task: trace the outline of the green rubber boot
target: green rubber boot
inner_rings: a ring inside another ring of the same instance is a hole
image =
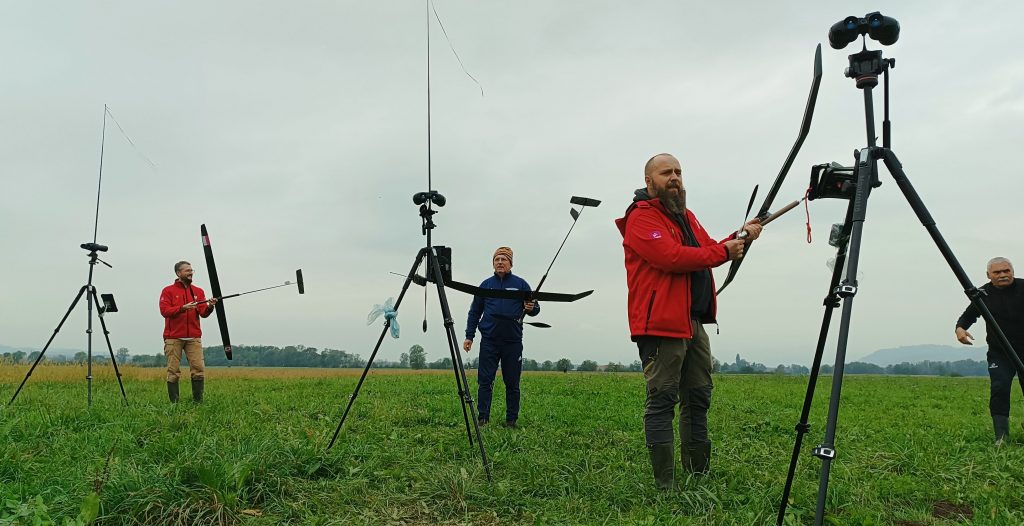
[[[203,399],[204,385],[204,378],[200,378],[191,380],[192,386],[192,391],[193,399],[194,403],[202,403]]]
[[[710,470],[711,448],[711,441],[706,443],[686,444],[681,444],[681,455],[682,465],[685,470],[693,474],[704,475],[708,474]]]
[[[674,488],[674,471],[675,463],[673,446],[670,442],[669,444],[659,444],[648,446],[653,473],[656,486],[659,490],[670,490]]]
[[[1009,416],[993,415],[992,417],[995,436],[995,442],[997,446],[1002,444],[1005,441],[1009,439]]]

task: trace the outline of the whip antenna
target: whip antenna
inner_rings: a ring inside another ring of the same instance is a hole
[[[108,108],[106,104],[104,106],[103,121],[101,135],[101,152],[99,166],[99,175],[97,189],[97,195],[94,225],[94,234],[93,243],[97,243],[98,225],[98,219],[100,200],[102,181],[103,162],[104,158],[105,136],[106,119],[108,112]]]

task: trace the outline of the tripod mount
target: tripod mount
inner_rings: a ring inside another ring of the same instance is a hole
[[[434,283],[437,289],[458,396],[462,406],[468,442],[473,448],[475,438],[488,480],[492,480],[490,465],[480,431],[476,410],[458,346],[459,339],[456,334],[445,287],[475,296],[523,301],[533,300],[557,302],[572,302],[590,295],[593,289],[575,294],[519,290],[486,289],[456,281],[452,277],[450,247],[432,245],[432,230],[437,227],[432,218],[439,211],[433,209],[433,205],[444,206],[446,198],[435,190],[413,194],[413,202],[418,205],[422,232],[426,239],[426,244],[417,254],[393,308],[397,312],[411,284],[427,287],[427,283]],[[327,448],[331,449],[335,443],[384,339],[392,324],[392,317],[385,317],[385,322],[376,344],[358,381]],[[426,262],[424,275],[417,274],[418,268]],[[582,206],[596,206],[595,203]]]
[[[849,56],[849,65],[845,73],[863,92],[867,146],[854,152],[856,161],[853,167],[844,167],[836,163],[814,166],[807,199],[833,198],[849,200],[844,222],[834,227],[831,243],[837,250],[833,273],[824,302],[825,309],[800,419],[795,428],[797,432],[787,479],[779,507],[776,524],[783,525],[804,434],[810,431],[808,420],[833,311],[842,307],[839,332],[825,432],[822,442],[813,448],[812,455],[822,460],[814,524],[820,526],[823,522],[831,463],[837,458],[836,429],[854,298],[859,291],[857,274],[868,201],[872,189],[880,186],[877,164],[883,162],[910,206],[928,233],[970,300],[980,312],[990,330],[995,333],[1020,374],[1024,375],[1024,366],[983,300],[984,292],[974,286],[937,228],[934,220],[909,180],[891,146],[891,127],[889,119],[888,71],[895,67],[895,60],[883,58],[881,50],[866,50],[866,35],[887,46],[897,40],[899,31],[899,23],[876,12],[862,18],[848,17],[833,26],[828,36],[833,48],[840,49],[860,35],[865,35],[865,48],[860,52]],[[872,89],[878,86],[878,75],[884,75],[884,101],[883,146],[876,145]]]
[[[447,273],[443,271],[439,252],[448,254],[450,259],[450,250],[432,245],[432,230],[437,227],[432,218],[438,211],[433,209],[431,205],[443,206],[446,201],[443,195],[434,190],[419,192],[413,195],[414,204],[420,204],[421,230],[426,239],[426,245],[419,250],[394,305],[394,310],[397,312],[411,283],[424,286],[430,281],[436,284],[440,306],[456,383],[456,389],[462,408],[469,446],[474,447],[474,435],[488,480],[492,480],[490,465],[479,426],[475,405],[471,395],[464,365],[456,344],[459,340],[456,335],[449,305],[445,292],[446,278],[451,276],[449,260]],[[392,318],[386,318],[382,331],[352,394],[328,446],[328,450],[333,447],[356,399],[371,366],[392,323]],[[426,261],[426,277],[417,275],[417,270]]]
[[[92,354],[93,310],[95,306],[106,344],[124,402],[128,404],[121,376],[111,344],[109,336],[109,331],[106,326],[104,314],[108,312],[117,312],[117,307],[112,294],[102,294],[102,305],[93,282],[94,269],[97,263],[101,263],[112,269],[112,266],[98,257],[98,252],[106,252],[109,247],[99,244],[95,242],[81,244],[80,248],[88,251],[89,263],[89,270],[87,283],[80,288],[77,294],[42,350],[38,355],[21,383],[8,403],[13,404],[15,400],[38,365],[42,360],[46,352],[75,307],[85,294],[88,313],[87,320],[87,402],[90,407],[92,403]]]

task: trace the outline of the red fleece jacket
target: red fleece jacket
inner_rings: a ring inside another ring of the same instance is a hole
[[[628,293],[628,313],[631,336],[660,336],[676,338],[692,338],[693,329],[690,317],[691,305],[691,272],[713,268],[728,261],[728,252],[723,242],[735,238],[735,233],[721,242],[713,241],[689,209],[685,213],[699,247],[693,247],[684,245],[682,230],[657,198],[632,203],[623,217],[614,221],[623,237]],[[704,321],[713,323],[717,310],[717,300],[712,296],[710,319]],[[712,275],[712,291],[715,288]]]
[[[207,318],[213,311],[209,304],[205,303],[198,305],[195,310],[182,311],[182,306],[193,301],[201,301],[206,300],[204,290],[194,285],[185,286],[180,280],[176,281],[163,289],[159,301],[160,311],[165,320],[164,339],[185,338],[200,338],[202,334],[199,317]]]

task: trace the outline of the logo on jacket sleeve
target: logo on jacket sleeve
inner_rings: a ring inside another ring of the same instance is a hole
[[[649,233],[650,239],[658,239],[662,238],[662,232],[658,230],[654,230]]]

